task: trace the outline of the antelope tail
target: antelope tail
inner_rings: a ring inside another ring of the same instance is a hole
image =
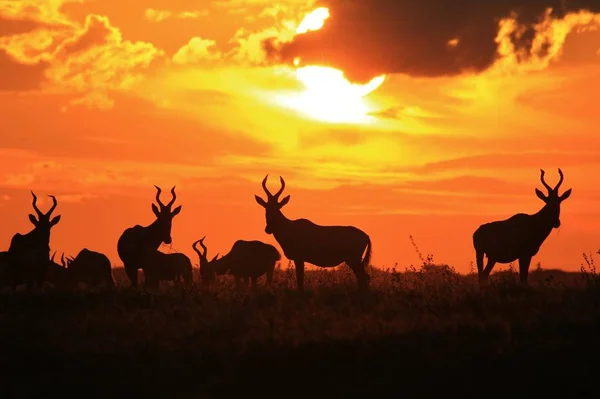
[[[372,252],[372,245],[370,237],[368,237],[367,247],[366,248],[366,252],[362,262],[363,268],[365,269],[369,266],[371,258]]]

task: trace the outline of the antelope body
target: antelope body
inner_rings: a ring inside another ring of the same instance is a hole
[[[182,253],[175,253],[167,254],[157,250],[147,255],[145,259],[146,268],[144,273],[147,286],[151,288],[157,288],[160,281],[172,281],[176,283],[183,282],[188,286],[193,283],[193,268],[192,263],[188,256]]]
[[[545,171],[541,170],[541,182],[547,190],[547,196],[536,188],[536,194],[545,204],[541,210],[534,214],[519,213],[505,220],[492,222],[481,225],[473,234],[473,243],[476,254],[477,266],[480,285],[486,285],[490,273],[496,263],[508,263],[518,260],[520,281],[527,285],[528,273],[532,257],[537,254],[542,244],[549,235],[553,228],[560,228],[560,204],[571,195],[572,190],[569,189],[559,196],[558,191],[564,179],[562,171],[558,169],[560,180],[553,189],[544,181]],[[484,270],[483,265],[484,255],[487,256],[487,263]]]
[[[29,291],[35,283],[38,287],[44,282],[49,261],[50,261],[50,249],[49,245],[51,228],[57,224],[61,218],[60,214],[50,219],[52,213],[57,206],[57,200],[53,195],[48,196],[52,199],[53,204],[48,212],[44,213],[37,207],[37,198],[35,194],[31,192],[33,198],[32,205],[37,215],[29,214],[29,220],[35,226],[32,230],[25,234],[17,233],[12,237],[8,251],[4,256],[6,274],[11,285],[15,288],[18,284],[26,283]]]
[[[69,277],[74,284],[83,283],[93,286],[99,286],[103,284],[107,287],[112,288],[116,287],[112,275],[112,267],[109,259],[105,254],[84,248],[78,254],[75,258],[66,258],[66,262],[62,261],[64,266],[68,267]]]
[[[152,210],[157,219],[151,224],[147,226],[137,225],[127,229],[123,232],[118,241],[117,246],[118,254],[124,265],[125,270],[133,288],[137,286],[137,271],[141,268],[145,272],[145,268],[143,260],[152,256],[158,249],[162,243],[169,245],[172,241],[171,234],[172,220],[181,210],[181,205],[171,211],[171,208],[176,199],[175,187],[171,188],[172,200],[165,206],[160,199],[161,189],[157,186],[154,187],[157,189],[156,200],[160,208],[152,203]]]
[[[305,262],[324,268],[337,266],[345,262],[353,271],[361,289],[368,289],[370,278],[366,270],[369,264],[371,255],[371,241],[369,236],[361,230],[353,226],[323,226],[306,219],[290,220],[282,214],[281,209],[291,200],[289,195],[279,202],[279,198],[285,187],[285,180],[280,176],[281,189],[275,194],[271,194],[266,186],[268,175],[262,181],[263,189],[267,196],[267,202],[255,194],[255,201],[266,210],[266,222],[265,233],[273,234],[287,258],[293,260],[295,265],[298,289],[303,290],[304,272],[304,266]]]
[[[256,240],[249,241],[243,240],[237,240],[227,254],[218,259],[218,254],[209,262],[207,258],[207,250],[203,238],[193,243],[192,247],[199,257],[200,269],[200,275],[204,282],[209,283],[213,281],[216,275],[223,275],[228,273],[234,276],[236,284],[239,287],[243,278],[247,286],[249,279],[255,287],[257,279],[263,275],[266,275],[266,283],[271,284],[276,263],[282,258],[279,251],[272,245]],[[197,246],[199,243],[204,252],[200,251]]]

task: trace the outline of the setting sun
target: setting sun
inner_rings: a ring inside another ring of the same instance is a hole
[[[372,119],[367,115],[374,110],[364,98],[368,94],[381,85],[386,77],[378,76],[365,85],[352,84],[344,76],[343,72],[333,68],[318,66],[306,66],[296,69],[296,77],[304,86],[304,90],[299,93],[279,96],[279,101],[283,104],[306,114],[316,119],[328,122],[355,123],[365,123]]]
[[[350,82],[344,75],[343,71],[330,67],[314,65],[300,66],[302,60],[298,57],[294,61],[296,79],[302,83],[304,88],[301,92],[278,94],[277,97],[280,104],[299,111],[308,116],[321,121],[335,123],[367,123],[374,120],[369,115],[374,109],[364,97],[379,87],[386,80],[384,75],[375,77],[366,84],[361,85]],[[302,20],[296,30],[296,34],[303,34],[310,31],[316,31],[322,28],[330,15],[329,9],[325,7],[320,7],[307,14]]]

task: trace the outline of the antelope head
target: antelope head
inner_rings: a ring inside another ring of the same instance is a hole
[[[545,207],[548,217],[551,218],[552,225],[555,229],[561,226],[560,217],[560,206],[561,202],[567,199],[571,195],[572,189],[569,189],[561,195],[557,193],[564,179],[564,175],[559,167],[558,171],[560,178],[558,183],[554,188],[550,187],[545,181],[544,177],[545,175],[545,171],[541,169],[541,181],[547,191],[547,195],[537,188],[535,190],[536,194],[546,205]]]
[[[152,210],[157,219],[156,223],[160,226],[160,229],[163,243],[169,245],[172,241],[171,235],[172,221],[175,216],[180,213],[182,207],[181,205],[172,210],[172,206],[176,199],[175,186],[171,189],[172,200],[167,204],[163,204],[160,197],[162,191],[161,188],[155,185],[157,190],[156,197],[156,201],[158,205],[152,203]]]
[[[262,181],[262,187],[267,196],[267,201],[257,195],[255,197],[256,202],[264,208],[266,212],[266,222],[265,233],[272,234],[274,224],[283,216],[280,210],[284,206],[290,201],[290,195],[288,195],[279,202],[279,198],[285,188],[285,180],[280,175],[280,181],[281,187],[275,194],[271,194],[266,185],[268,173]]]
[[[53,202],[53,204],[48,212],[44,213],[37,207],[37,196],[31,191],[33,199],[32,204],[33,208],[37,215],[37,218],[35,215],[31,214],[28,215],[30,222],[34,225],[37,230],[42,232],[49,237],[50,229],[60,221],[62,215],[55,216],[54,218],[50,219],[52,213],[55,209],[57,205],[57,200],[53,195],[49,195]]]
[[[215,279],[215,273],[211,265],[212,262],[216,261],[219,254],[217,253],[209,262],[207,256],[207,248],[204,243],[205,235],[202,239],[198,240],[193,243],[192,247],[197,254],[199,258],[199,262],[200,274],[202,281],[209,283]],[[201,250],[197,247],[199,243]]]

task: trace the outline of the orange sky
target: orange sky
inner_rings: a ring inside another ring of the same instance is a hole
[[[220,1],[164,0],[132,1],[100,0],[15,0],[0,3],[0,105],[3,109],[0,142],[0,211],[4,217],[0,240],[7,249],[13,233],[30,231],[31,189],[48,205],[46,194],[56,194],[61,222],[52,230],[51,248],[73,255],[85,246],[106,253],[113,263],[120,264],[116,251],[118,235],[130,225],[151,223],[155,183],[167,190],[175,184],[183,212],[173,220],[173,247],[197,260],[190,248],[192,241],[205,235],[210,255],[227,251],[236,239],[258,239],[275,244],[274,239],[264,233],[264,210],[255,203],[254,194],[262,195],[260,183],[265,174],[271,173],[270,188],[277,189],[277,175],[285,177],[291,200],[283,212],[290,218],[306,217],[320,224],[353,224],[373,237],[373,264],[382,266],[419,264],[408,235],[413,235],[422,252],[465,273],[474,259],[471,234],[482,223],[521,212],[534,213],[544,204],[533,193],[540,187],[539,168],[546,169],[548,183],[555,185],[558,166],[565,172],[564,189],[573,188],[573,196],[562,205],[562,228],[553,232],[532,262],[577,271],[583,259],[581,253],[600,249],[600,137],[597,132],[600,121],[600,37],[593,14],[585,12],[544,20],[535,33],[551,42],[547,55],[517,62],[516,51],[505,38],[512,25],[508,19],[498,26],[498,53],[492,65],[476,72],[431,76],[387,70],[384,83],[366,97],[355,98],[329,80],[312,79],[308,90],[298,79],[294,67],[268,59],[260,41],[276,35],[281,41],[293,39],[300,20],[318,5],[311,1],[224,0]],[[343,51],[336,59],[354,67],[360,60],[343,58]],[[393,45],[411,47],[406,36]],[[335,7],[330,6],[331,20],[336,19]]]

